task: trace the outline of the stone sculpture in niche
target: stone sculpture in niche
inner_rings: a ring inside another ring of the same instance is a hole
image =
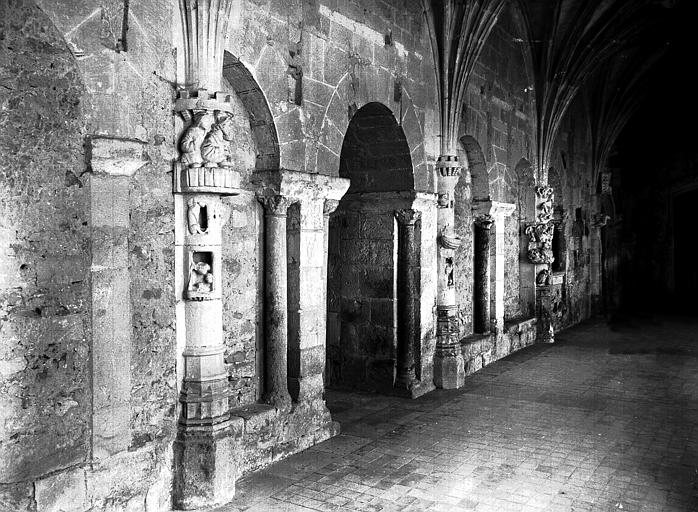
[[[212,253],[194,252],[191,260],[189,274],[189,281],[185,296],[186,299],[199,301],[211,298],[213,290],[214,277],[212,271]]]
[[[536,285],[539,286],[546,286],[550,284],[550,272],[546,269],[541,270],[536,277]]]
[[[190,199],[187,203],[188,209],[187,214],[188,230],[191,235],[201,234],[206,232],[206,227],[201,225],[206,223],[206,221],[202,219],[202,204],[194,199]],[[204,205],[204,210],[203,215],[206,216],[206,210]]]
[[[289,90],[288,101],[300,106],[302,103],[303,96],[302,89],[302,83],[303,71],[301,51],[302,49],[302,41],[299,42],[289,47],[289,52],[287,74],[289,77]]]
[[[454,271],[453,258],[447,257],[445,260],[445,266],[444,271],[446,275],[446,281],[448,287],[454,287]]]

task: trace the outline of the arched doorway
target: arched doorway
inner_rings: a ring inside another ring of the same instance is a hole
[[[409,148],[403,131],[388,108],[379,103],[369,103],[356,112],[347,129],[340,156],[340,176],[351,179],[350,187],[329,223],[327,356],[325,382],[331,387],[354,388],[375,391],[386,391],[393,388],[397,372],[398,340],[402,328],[398,324],[398,228],[395,212],[409,204],[414,184],[413,171]],[[414,356],[412,366],[418,368],[418,356],[410,339],[408,344]]]

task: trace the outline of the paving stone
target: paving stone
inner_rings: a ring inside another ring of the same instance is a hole
[[[697,354],[696,324],[675,322],[611,332],[603,323],[589,322],[559,334],[555,345],[531,347],[500,361],[468,379],[479,379],[479,384],[456,391],[435,391],[416,401],[334,391],[327,391],[328,405],[342,404],[343,434],[238,482],[238,498],[230,505],[216,510],[222,512],[274,510],[415,511],[561,512],[566,511],[698,511],[694,487],[698,487],[698,358],[684,354]],[[646,349],[640,354],[617,354],[616,346],[630,346],[635,339]],[[682,356],[673,355],[665,347],[683,346]]]

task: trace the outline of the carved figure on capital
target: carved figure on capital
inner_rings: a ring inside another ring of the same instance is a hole
[[[292,203],[292,200],[288,197],[280,195],[272,195],[266,196],[258,196],[258,199],[264,207],[266,215],[281,216],[286,216],[288,208]]]
[[[411,209],[402,209],[394,211],[394,215],[399,224],[403,225],[407,225],[414,224],[421,219],[421,212],[417,210]]]
[[[194,113],[194,121],[185,131],[180,141],[180,148],[182,152],[180,162],[184,165],[190,167],[201,167],[203,163],[203,159],[201,149],[207,134],[215,122],[215,119],[212,112],[204,111],[200,111]]]
[[[494,223],[494,217],[488,214],[479,214],[474,217],[474,221],[477,226],[484,229],[489,230]]]
[[[553,204],[554,200],[554,188],[547,186],[540,186],[535,188],[538,201],[538,205],[537,222],[542,223],[550,222],[553,218],[554,210]]]
[[[555,226],[551,221],[547,223],[538,223],[527,226],[524,233],[529,237],[528,252],[527,254],[530,262],[538,264],[549,264],[553,262],[554,258],[552,248],[552,243]]]
[[[195,112],[192,125],[186,129],[180,141],[180,148],[182,152],[180,163],[184,166],[192,168],[201,167],[227,167],[231,165],[230,160],[231,155],[230,146],[233,136],[232,116],[228,114],[216,113],[207,110]]]

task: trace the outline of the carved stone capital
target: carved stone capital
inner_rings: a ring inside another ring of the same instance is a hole
[[[483,229],[490,230],[495,221],[493,216],[489,214],[476,214],[474,217],[474,221],[477,226]]]
[[[332,214],[338,208],[339,204],[339,200],[330,199],[326,199],[324,202],[323,207],[323,214],[324,216],[328,216]]]
[[[417,210],[411,209],[401,209],[395,211],[394,215],[399,224],[404,225],[414,225],[421,217],[421,212]]]
[[[441,177],[459,177],[462,171],[462,166],[460,165],[458,157],[455,155],[442,155],[438,157],[435,167]]]
[[[271,196],[258,196],[258,199],[264,207],[266,215],[281,217],[286,216],[288,208],[292,203],[291,199],[285,196],[279,195],[275,195]]]

